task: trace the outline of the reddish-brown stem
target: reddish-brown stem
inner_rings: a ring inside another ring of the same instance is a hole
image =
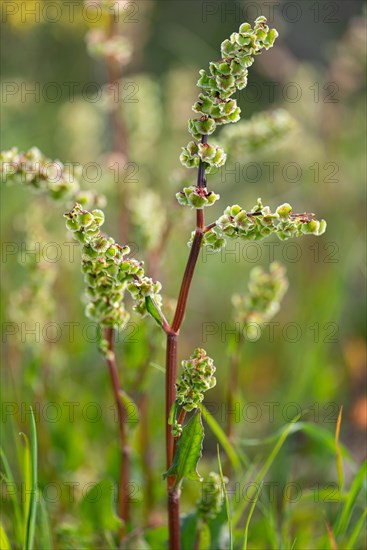
[[[166,362],[166,448],[167,470],[171,465],[173,460],[175,448],[175,440],[172,434],[172,430],[169,424],[169,415],[176,398],[177,358],[178,336],[186,310],[187,302],[192,280],[199,254],[205,229],[204,209],[196,209],[196,230],[188,259],[182,281],[175,313],[170,330],[166,331],[167,335]],[[180,488],[175,485],[175,478],[171,476],[167,478],[168,500],[169,550],[180,550],[180,518],[179,514],[180,496]],[[202,188],[206,187],[205,176],[205,168],[202,162],[200,162],[198,173],[197,187]],[[207,136],[202,136],[202,143],[207,143]]]
[[[205,233],[209,231],[215,227],[217,226],[217,222],[214,222],[206,226],[205,227],[204,231]]]
[[[119,482],[118,507],[119,517],[123,520],[124,524],[120,531],[120,537],[123,538],[126,532],[126,525],[130,517],[128,488],[129,480],[129,464],[130,450],[128,442],[127,425],[127,412],[120,395],[120,391],[121,387],[117,365],[114,350],[114,331],[111,327],[105,330],[106,339],[108,343],[108,347],[110,353],[106,361],[108,366],[117,412],[121,454],[120,477]]]
[[[166,464],[168,470],[172,463],[174,451],[174,439],[172,433],[172,429],[169,423],[169,417],[171,409],[176,397],[177,358],[177,346],[178,334],[172,331],[167,334],[166,363]],[[168,501],[167,499],[168,513],[169,539],[169,550],[180,550],[180,525],[179,508],[180,494],[179,490],[174,487],[175,478],[170,475],[167,479]]]
[[[121,70],[119,64],[112,57],[106,57],[106,64],[108,79],[108,83],[112,97],[113,107],[111,114],[113,153],[117,154],[118,172],[118,182],[120,185],[118,189],[118,193],[120,201],[120,241],[124,243],[128,242],[129,228],[129,213],[126,204],[125,194],[122,184],[121,172],[123,168],[122,164],[126,164],[127,147],[128,143],[128,138],[126,128],[122,120],[119,82],[121,77]],[[110,38],[119,33],[119,25],[114,13],[110,15],[109,34]]]
[[[179,416],[178,420],[178,424],[183,425],[187,412],[185,409],[182,409]]]
[[[178,332],[181,326],[186,308],[188,296],[192,280],[200,250],[205,226],[204,221],[204,213],[203,209],[199,209],[196,211],[197,215],[196,228],[194,237],[189,256],[186,267],[181,286],[178,300],[175,315],[172,324],[172,329],[176,332]]]

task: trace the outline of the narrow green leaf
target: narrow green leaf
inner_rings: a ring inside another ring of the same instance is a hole
[[[139,422],[139,411],[137,406],[131,398],[124,390],[120,389],[119,394],[125,408],[126,412],[126,419],[125,421],[127,425],[131,427],[135,427]]]
[[[211,548],[211,536],[210,529],[207,523],[205,522],[201,522],[198,531],[197,536],[199,537],[198,550],[210,550]]]
[[[146,308],[148,312],[155,320],[160,327],[163,328],[163,324],[161,315],[158,308],[155,303],[153,299],[149,296],[145,297]]]
[[[23,530],[23,526],[21,509],[20,504],[17,498],[16,491],[14,490],[17,486],[11,469],[8,461],[4,451],[0,447],[0,454],[1,460],[3,464],[5,473],[4,479],[6,483],[10,486],[9,497],[12,502],[14,510],[14,525],[16,536],[17,541],[22,542],[24,535]]]
[[[283,430],[276,444],[269,455],[265,462],[255,477],[254,482],[251,486],[249,491],[248,498],[244,499],[242,503],[238,506],[235,512],[233,519],[233,524],[235,528],[249,504],[249,500],[253,498],[256,492],[256,488],[261,481],[263,480],[278,454],[285,441],[289,435],[292,431],[293,426],[299,419],[301,415],[297,415],[290,424],[287,425]]]
[[[178,486],[184,478],[201,481],[202,479],[197,470],[197,465],[202,455],[202,446],[204,435],[204,431],[201,418],[201,413],[198,411],[184,427],[180,439],[178,440],[176,452],[171,466],[168,471],[163,474],[164,478],[171,476],[176,476],[175,485]]]
[[[258,490],[256,494],[251,506],[249,512],[245,527],[244,535],[243,550],[247,550],[248,533],[249,527],[250,522],[255,508],[262,489],[263,482],[261,482],[258,488]]]
[[[240,459],[236,451],[223,430],[212,415],[209,412],[203,404],[200,404],[199,407],[202,413],[204,418],[211,430],[218,440],[235,470],[239,471],[241,467]]]
[[[166,370],[165,367],[162,366],[154,362],[150,362],[149,365],[150,366],[154,368],[160,372],[164,374],[165,374]]]
[[[42,549],[50,549],[54,548],[51,531],[50,524],[46,503],[40,491],[38,491],[38,496],[40,505],[39,522],[39,541]]]
[[[24,546],[25,550],[33,550],[37,511],[37,463],[38,459],[37,452],[37,437],[35,420],[32,407],[30,407],[30,422],[31,428],[30,447],[28,444],[26,451],[26,468],[25,479],[26,489],[29,494],[29,500],[27,504],[26,527],[26,533]]]
[[[354,506],[359,493],[364,485],[366,484],[367,464],[366,460],[361,466],[356,475],[349,490],[341,513],[337,521],[336,526],[334,530],[336,535],[340,535],[345,533],[348,527],[351,517]]]
[[[346,543],[345,548],[350,549],[354,549],[363,526],[364,526],[367,515],[367,506],[362,513],[353,530],[351,535]]]
[[[0,522],[0,546],[1,550],[11,550],[11,546],[8,538],[4,528],[2,524]]]
[[[233,532],[232,517],[231,512],[226,486],[225,480],[223,474],[220,457],[219,445],[217,445],[217,453],[219,473],[221,478],[223,494],[224,494],[226,511],[227,515],[227,521],[229,536],[229,550],[233,550]]]
[[[297,433],[301,431],[308,435],[312,439],[323,446],[323,448],[334,454],[336,453],[335,439],[330,431],[316,424],[301,421],[290,425],[290,430],[289,435]],[[278,440],[278,438],[283,434],[284,426],[282,428],[269,437],[261,439],[253,438],[255,439],[241,439],[240,442],[243,446],[256,446],[270,444]],[[339,442],[339,448],[342,455],[343,456],[351,460],[352,458],[348,450]]]

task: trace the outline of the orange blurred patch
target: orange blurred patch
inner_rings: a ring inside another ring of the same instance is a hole
[[[359,382],[364,380],[366,376],[366,363],[367,351],[366,342],[362,339],[354,339],[345,343],[343,347],[343,351],[345,360],[353,382]]]
[[[366,395],[356,400],[351,410],[351,420],[358,428],[363,429],[367,429],[367,395]]]

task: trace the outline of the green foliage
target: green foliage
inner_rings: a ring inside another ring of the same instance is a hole
[[[360,467],[360,468],[352,483],[350,490],[346,493],[345,501],[338,518],[335,528],[335,535],[344,535],[346,532],[351,519],[352,512],[358,496],[359,492],[364,488],[364,501],[367,495],[367,461],[364,461]]]
[[[24,467],[25,495],[26,495],[24,507],[25,531],[25,538],[23,548],[23,550],[32,550],[34,547],[34,540],[36,524],[37,510],[38,504],[37,500],[38,490],[37,486],[38,468],[37,435],[34,414],[32,408],[30,408],[31,415],[30,416],[31,429],[30,444],[27,437],[22,433],[25,442],[24,459]]]
[[[114,502],[115,496],[113,483],[109,480],[104,480],[94,484],[92,488],[86,493],[80,505],[83,523],[82,530],[86,532],[94,533],[95,529],[97,523],[103,532],[115,532],[121,525],[121,521],[117,516],[114,509]]]
[[[22,482],[22,497],[19,498],[17,479],[13,470],[3,449],[0,450],[1,461],[4,471],[0,474],[6,486],[6,495],[10,498],[13,510],[12,535],[8,536],[2,523],[0,523],[0,532],[1,548],[12,548],[11,542],[16,543],[17,547],[27,550],[32,550],[35,546],[36,523],[38,514],[39,503],[38,480],[38,450],[37,433],[33,409],[30,406],[30,437],[21,431],[19,434],[23,443],[23,447],[19,456]]]
[[[220,455],[219,446],[217,446],[217,456],[219,472],[221,481],[221,485],[224,496],[225,506],[227,518],[227,523],[229,538],[229,550],[233,550],[233,525],[232,514],[228,494],[226,488],[226,479],[223,474]]]
[[[171,476],[175,476],[175,486],[179,488],[184,478],[200,481],[203,480],[197,471],[197,465],[202,455],[202,447],[204,436],[204,431],[200,412],[198,410],[183,428],[182,433],[178,441],[176,452],[171,467],[164,474],[164,478]]]
[[[243,458],[243,452],[241,457],[233,445],[229,440],[226,434],[214,417],[205,407],[202,403],[198,407],[202,413],[204,419],[208,425],[210,429],[220,444],[225,452],[232,466],[237,474],[241,468],[241,458]]]

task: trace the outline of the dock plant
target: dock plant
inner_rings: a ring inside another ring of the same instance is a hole
[[[181,549],[180,497],[185,479],[195,480],[203,485],[202,497],[197,504],[198,526],[195,547],[200,544],[200,533],[204,532],[209,521],[219,513],[221,492],[225,484],[222,473],[211,472],[205,483],[200,473],[199,463],[203,452],[204,424],[202,403],[206,395],[216,384],[216,376],[220,376],[222,366],[198,343],[191,355],[181,360],[179,369],[180,342],[191,286],[201,250],[205,247],[210,251],[219,252],[231,240],[260,241],[274,235],[282,241],[308,235],[323,235],[327,223],[308,212],[296,212],[288,202],[270,208],[259,197],[255,205],[226,205],[219,217],[208,222],[206,214],[209,208],[220,200],[220,194],[209,185],[210,177],[223,167],[231,153],[224,147],[240,143],[241,133],[226,131],[215,142],[213,135],[220,127],[239,122],[241,110],[234,95],[246,87],[255,58],[272,48],[278,35],[277,30],[269,28],[266,18],[261,16],[251,25],[245,22],[222,43],[218,59],[209,63],[209,68],[200,70],[197,85],[201,90],[192,108],[194,115],[188,122],[189,142],[183,147],[179,158],[182,166],[192,171],[194,181],[176,192],[176,198],[180,206],[190,208],[195,222],[192,234],[182,238],[182,247],[189,241],[189,253],[179,289],[173,318],[169,322],[164,313],[164,294],[161,283],[151,276],[141,260],[133,256],[127,242],[120,243],[103,231],[104,220],[103,201],[91,192],[82,193],[78,180],[58,161],[59,175],[55,180],[45,168],[49,161],[35,148],[20,154],[16,148],[2,154],[3,168],[8,181],[18,181],[64,201],[67,230],[81,245],[81,266],[85,283],[86,315],[102,328],[99,348],[109,367],[118,415],[119,436],[122,452],[122,461],[119,488],[119,515],[124,525],[119,538],[132,531],[128,509],[127,488],[130,478],[129,445],[126,421],[126,395],[120,386],[113,334],[124,329],[131,315],[130,308],[141,317],[149,317],[164,332],[166,339],[165,390],[165,430],[166,469],[162,474],[167,486],[168,547],[172,550]],[[251,272],[248,295],[234,297],[236,317],[241,324],[264,323],[276,313],[288,285],[283,268],[273,263],[268,274],[258,267]],[[107,38],[99,31],[90,32],[87,46],[93,55],[104,58],[109,68],[111,84],[117,81],[117,68],[130,60],[132,50],[129,43],[114,34],[113,26]],[[264,116],[256,121],[258,136],[242,136],[248,152],[261,146],[262,140],[271,141],[284,133],[291,123],[284,113],[278,113],[277,117]],[[238,364],[231,380],[237,381]],[[119,129],[116,121],[115,132]]]

